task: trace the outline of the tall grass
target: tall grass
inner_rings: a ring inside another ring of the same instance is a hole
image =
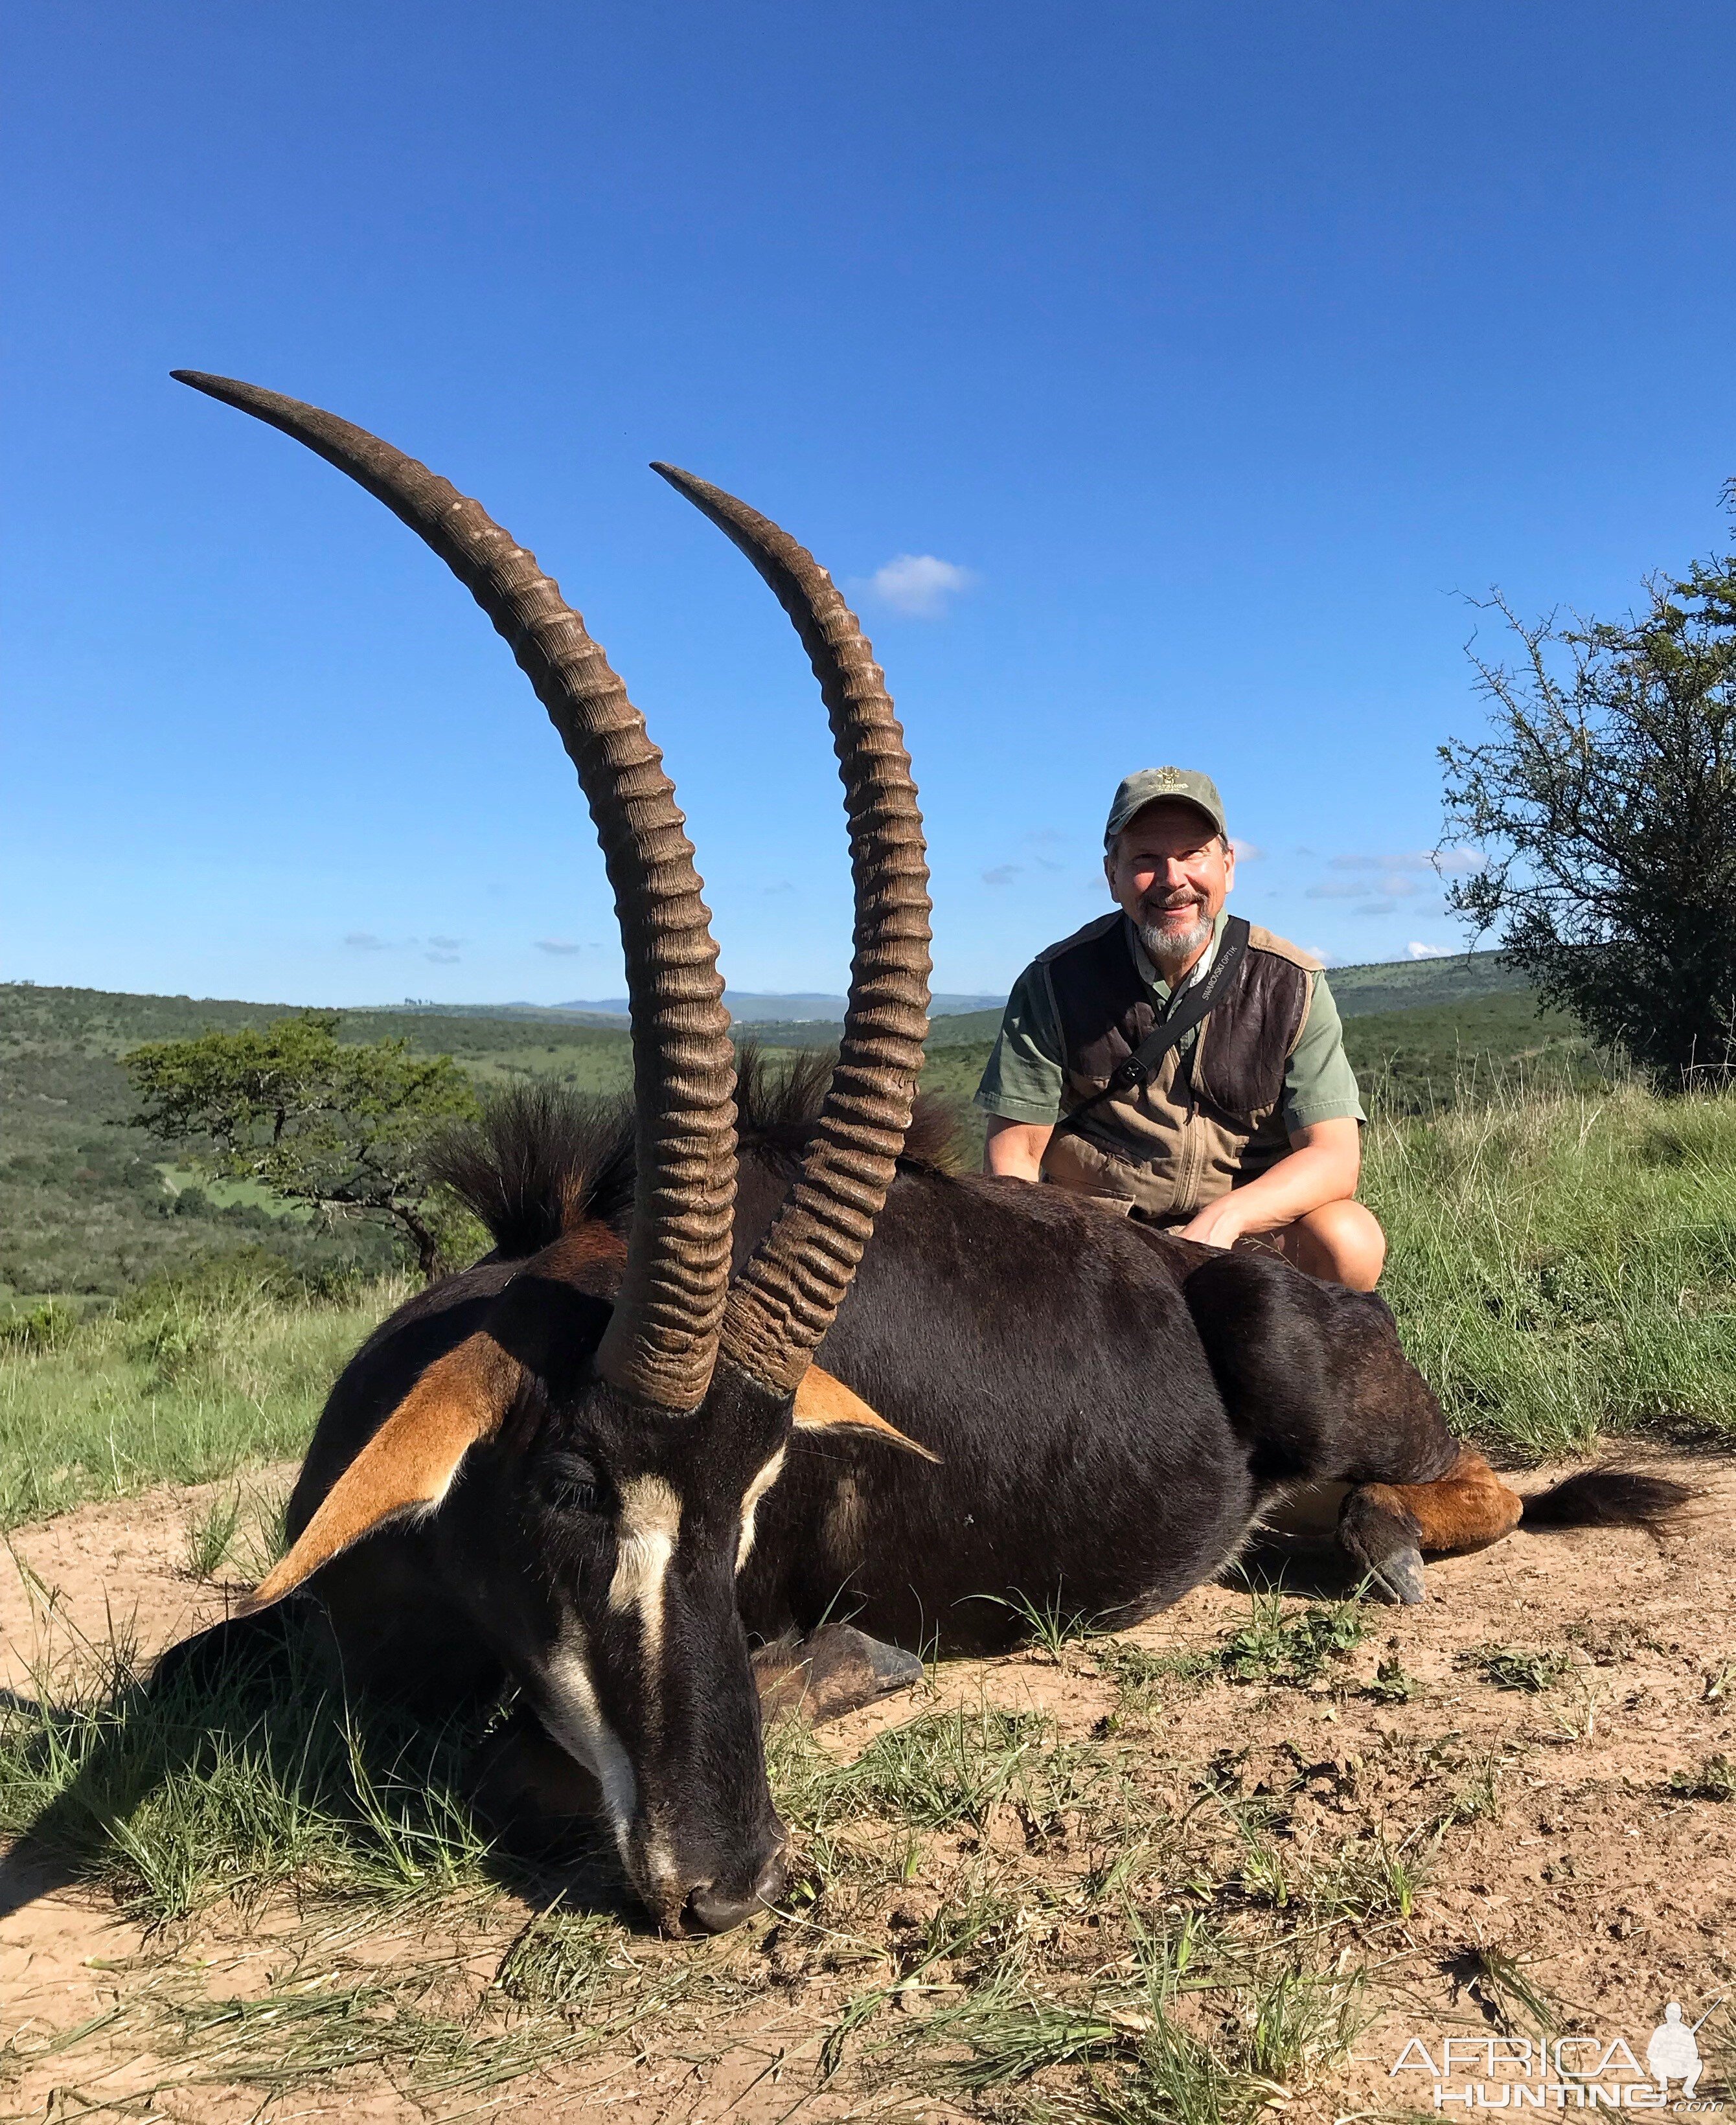
[[[403,1276],[386,1277],[321,1297],[295,1285],[282,1272],[247,1263],[145,1286],[110,1313],[79,1320],[47,1308],[0,1326],[0,1527],[49,1515],[87,1499],[120,1496],[157,1482],[207,1482],[260,1463],[300,1454],[336,1373],[374,1326],[413,1288]]]
[[[1663,1101],[1631,1081],[1586,1087],[1531,1086],[1517,1077],[1429,1117],[1375,1120],[1366,1133],[1364,1194],[1388,1230],[1391,1248],[1383,1284],[1409,1352],[1440,1394],[1455,1428],[1516,1459],[1586,1449],[1602,1434],[1736,1435],[1736,1093],[1709,1091]]]

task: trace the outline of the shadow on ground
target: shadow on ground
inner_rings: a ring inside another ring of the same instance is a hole
[[[120,1665],[83,1697],[56,1704],[7,1692],[0,1707],[0,1829],[17,1838],[0,1863],[0,1918],[77,1884],[103,1887],[146,1920],[174,1920],[215,1901],[306,1878],[339,1892],[459,1887],[467,1879],[512,1891],[536,1909],[552,1902],[644,1924],[608,1850],[587,1820],[489,1820],[476,1790],[499,1736],[515,1724],[510,1703],[480,1703],[442,1722],[427,1722],[404,1708],[348,1700],[323,1614],[312,1600],[295,1600],[250,1619],[229,1621],[172,1648],[143,1676]]]

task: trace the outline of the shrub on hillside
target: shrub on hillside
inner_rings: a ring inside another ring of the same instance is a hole
[[[309,1204],[328,1218],[360,1217],[387,1223],[408,1243],[425,1277],[465,1250],[471,1235],[451,1199],[429,1180],[424,1159],[430,1137],[441,1125],[474,1118],[479,1108],[470,1084],[450,1056],[413,1057],[404,1038],[361,1044],[339,1042],[337,1014],[309,1011],[258,1028],[251,1026],[138,1047],[122,1059],[144,1102],[134,1122],[167,1143],[189,1147],[192,1160],[213,1176],[258,1183],[292,1202]]]

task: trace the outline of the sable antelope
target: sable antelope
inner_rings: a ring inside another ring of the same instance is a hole
[[[635,1091],[625,1119],[576,1127],[546,1101],[510,1110],[448,1168],[494,1231],[494,1252],[400,1308],[358,1353],[333,1390],[290,1505],[290,1553],[255,1592],[254,1614],[307,1582],[326,1606],[350,1680],[450,1701],[516,1680],[544,1734],[592,1775],[632,1884],[665,1926],[727,1927],[780,1891],[783,1837],[766,1783],[749,1633],[770,1644],[814,1633],[839,1602],[880,1639],[993,1647],[1013,1635],[1005,1593],[1125,1621],[1172,1602],[1233,1557],[1262,1510],[1306,1481],[1349,1483],[1340,1539],[1399,1599],[1420,1595],[1420,1549],[1472,1547],[1513,1527],[1522,1504],[1453,1438],[1380,1301],[1317,1284],[1271,1256],[1218,1253],[1123,1222],[1063,1191],[949,1175],[903,1148],[926,1024],[928,912],[921,824],[899,727],[856,622],[813,558],[770,521],[691,475],[658,467],[748,554],[797,625],[830,714],[851,828],[856,949],[841,1053],[823,1091],[810,1074],[774,1097],[748,1072],[738,1145],[726,1014],[691,848],[641,717],[559,590],[473,502],[380,440],[314,408],[243,384],[183,373],[182,379],[294,436],[381,498],[449,563],[513,648],[579,770],[617,898],[632,1006]],[[1526,1509],[1543,1520],[1653,1518],[1675,1497],[1609,1473],[1568,1484]]]

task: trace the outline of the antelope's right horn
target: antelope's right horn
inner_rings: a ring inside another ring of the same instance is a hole
[[[715,1364],[728,1283],[735,1176],[732,1053],[708,912],[672,783],[620,680],[536,559],[447,482],[374,435],[308,404],[233,379],[177,370],[174,378],[290,435],[373,493],[423,539],[469,589],[531,681],[578,770],[604,853],[625,952],[634,1066],[637,1173],[634,1211],[620,1293],[597,1356],[599,1371],[624,1392],[664,1411],[689,1411],[704,1398]]]

